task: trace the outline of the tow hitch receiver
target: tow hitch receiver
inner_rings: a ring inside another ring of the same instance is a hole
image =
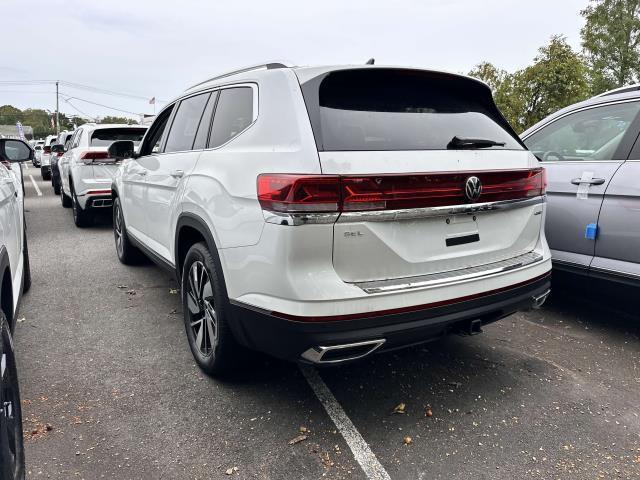
[[[471,336],[483,333],[482,326],[482,322],[479,318],[471,321],[465,326],[461,326],[458,333],[463,336]]]

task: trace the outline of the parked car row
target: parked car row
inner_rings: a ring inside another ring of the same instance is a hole
[[[192,352],[201,369],[215,375],[232,369],[243,348],[257,349],[282,358],[318,364],[337,363],[427,340],[454,331],[478,334],[482,326],[522,309],[541,305],[549,293],[551,263],[559,268],[640,285],[639,185],[640,135],[640,95],[637,88],[616,90],[560,111],[518,136],[499,112],[486,85],[468,77],[433,71],[373,66],[303,68],[268,64],[224,74],[193,86],[167,105],[148,126],[86,124],[72,132],[63,132],[52,147],[52,184],[64,207],[72,207],[75,225],[88,226],[95,212],[112,207],[116,252],[121,262],[132,265],[144,254],[173,273],[182,285],[185,327]]]

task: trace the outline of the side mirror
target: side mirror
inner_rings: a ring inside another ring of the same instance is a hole
[[[134,151],[135,149],[134,142],[129,140],[120,140],[114,142],[109,146],[108,151],[109,157],[119,160],[130,158],[134,157]]]
[[[34,158],[34,150],[25,141],[14,139],[0,139],[0,158],[9,162],[21,162],[31,160]]]

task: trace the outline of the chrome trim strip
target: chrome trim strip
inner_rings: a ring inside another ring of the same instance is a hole
[[[535,252],[531,252],[505,260],[468,268],[413,277],[389,280],[384,280],[364,282],[355,282],[351,284],[361,288],[366,294],[386,293],[404,290],[441,286],[466,280],[476,279],[495,274],[514,270],[530,266],[543,260],[543,256]]]
[[[470,214],[487,211],[506,210],[525,207],[546,202],[546,196],[538,196],[524,199],[499,201],[495,202],[487,202],[463,205],[434,207],[412,209],[354,212],[343,212],[338,219],[338,223],[359,222],[373,222],[406,220],[446,216],[464,214]]]
[[[291,226],[295,226],[309,224],[331,224],[335,223],[339,216],[339,212],[329,213],[303,213],[289,214],[274,212],[263,210],[263,214],[265,222],[280,225]]]
[[[638,280],[640,280],[640,275],[634,273],[610,269],[599,267],[595,267],[591,266],[593,267],[589,267],[590,270],[595,272],[600,273],[623,277]]]

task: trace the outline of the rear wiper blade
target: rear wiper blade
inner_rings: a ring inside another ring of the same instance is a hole
[[[447,149],[464,149],[483,148],[487,148],[495,146],[499,146],[503,147],[507,144],[504,142],[497,142],[493,140],[487,139],[482,139],[462,138],[454,136],[447,146]]]

